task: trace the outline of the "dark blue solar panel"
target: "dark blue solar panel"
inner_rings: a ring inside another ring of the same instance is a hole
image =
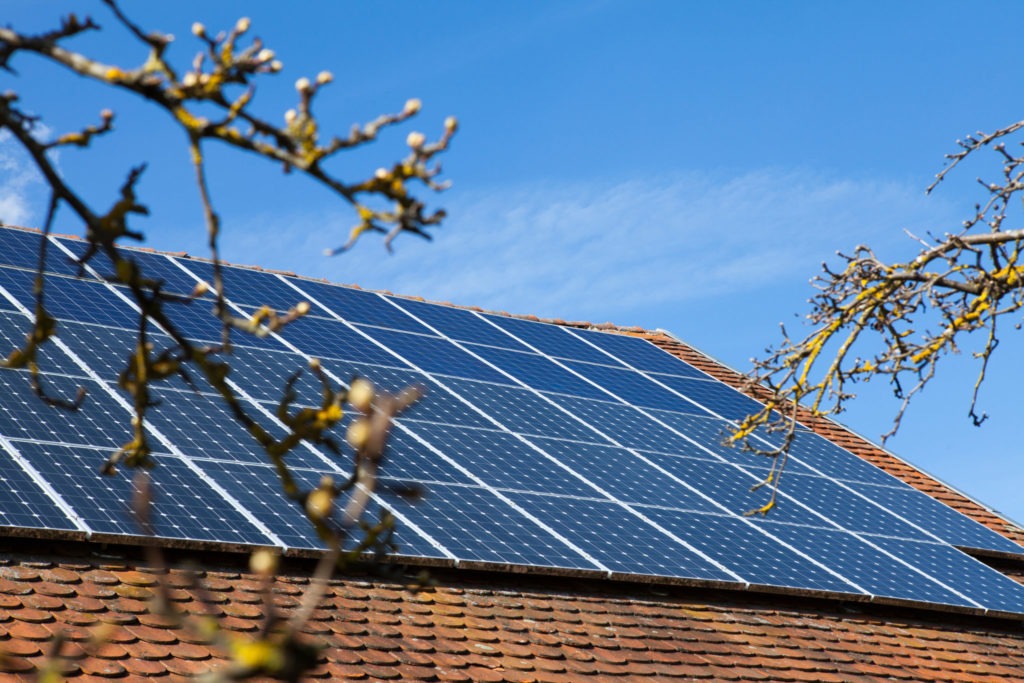
[[[815,434],[806,432],[797,432],[791,447],[791,461],[795,458],[828,477],[844,480],[858,481],[882,485],[896,485],[898,480],[885,472],[846,450]]]
[[[0,449],[0,526],[30,528],[73,530],[77,527],[55,503],[33,480],[5,449]],[[10,443],[14,449],[18,448],[18,443]]]
[[[761,532],[751,524],[738,518],[646,508],[642,512],[649,518],[740,575],[747,581],[755,584],[777,586],[799,586],[804,588],[851,593],[861,593],[855,587]]]
[[[47,480],[68,504],[94,532],[115,534],[142,535],[130,508],[134,489],[131,470],[112,476],[100,475],[99,470],[110,452],[84,448],[26,443],[22,442],[17,445],[23,455]],[[170,455],[156,455],[160,466],[152,469],[154,495],[152,508],[154,533],[161,537],[264,545],[271,542],[194,472],[179,459]]]
[[[296,394],[295,405],[320,405],[322,398],[322,384],[309,369],[308,361],[304,356],[288,351],[273,351],[243,347],[234,347],[232,354],[223,358],[232,367],[227,378],[254,399],[276,404],[281,400],[287,379],[297,371],[302,371],[292,388]]]
[[[31,331],[32,323],[30,319],[21,313],[14,312],[0,311],[0,358],[7,359],[13,350],[24,348],[27,333]],[[37,349],[37,362],[41,370],[52,373],[81,375],[82,371],[70,358],[50,341]],[[63,336],[66,327],[75,323],[59,323],[58,330]]]
[[[925,540],[930,540],[928,536],[893,514],[876,506],[835,482],[815,476],[807,476],[787,473],[783,475],[781,491],[786,498],[795,499],[831,519],[848,530],[859,532]]]
[[[547,496],[524,493],[509,494],[517,503],[533,512],[555,531],[568,537],[586,553],[614,572],[731,581],[735,580],[730,574],[627,511],[617,503],[560,496]]]
[[[156,389],[151,392],[159,403],[148,412],[149,423],[172,442],[180,451],[188,456],[257,464],[270,462],[269,458],[253,436],[235,419],[221,400],[213,396],[189,392]],[[323,460],[301,446],[288,454],[287,459],[291,466],[317,468],[324,466]],[[273,437],[280,439],[286,431],[267,417],[257,412],[254,406],[242,403],[246,409]],[[343,440],[344,436],[342,432],[337,439]]]
[[[606,392],[571,373],[547,358],[533,353],[523,353],[479,345],[467,345],[466,348],[532,388],[539,390],[589,398],[608,400],[612,398]]]
[[[898,539],[872,538],[871,542],[903,560],[921,569],[954,590],[990,609],[1024,613],[1024,587],[993,569],[949,546],[930,543],[920,543]]]
[[[571,369],[627,402],[638,407],[660,409],[709,416],[707,411],[663,388],[640,373],[631,370],[571,361],[564,361]]]
[[[543,323],[501,316],[485,315],[486,319],[500,326],[543,354],[556,357],[622,367],[621,362],[591,345],[586,343],[576,336],[568,333],[567,328],[547,323]],[[471,338],[466,341],[476,341]]]
[[[476,484],[475,480],[450,463],[420,440],[428,441],[438,451],[449,453],[447,445],[428,438],[428,434],[421,429],[422,425],[408,424],[408,431],[404,428],[393,428],[381,468],[381,474],[393,480],[404,480],[420,482],[436,482],[460,484]],[[408,432],[416,434],[418,439]]]
[[[625,449],[615,447],[580,443],[534,437],[530,439],[551,455],[612,495],[615,499],[630,503],[649,504],[687,510],[701,510],[715,512],[721,510],[697,492],[667,477],[659,470]],[[590,497],[599,497],[591,491]]]
[[[317,535],[300,504],[284,495],[277,473],[270,466],[221,462],[203,461],[199,463],[202,470],[233,496],[259,519],[287,546],[292,548],[325,549],[325,544]],[[424,557],[441,557],[442,553],[408,527],[400,523],[396,527],[393,539],[398,545],[400,554]],[[293,469],[292,473],[301,490],[309,490],[318,485],[324,471]],[[371,525],[379,520],[380,506],[372,501],[362,518]],[[345,546],[350,548],[361,539],[361,532],[355,529],[346,540]],[[337,501],[336,510],[344,509],[345,500],[344,496]],[[342,483],[335,474],[335,481]]]
[[[424,499],[414,504],[382,494],[389,504],[415,524],[426,531],[460,560],[532,566],[574,568],[597,568],[568,546],[493,493],[482,487],[433,484]]]
[[[47,276],[45,287],[45,307],[54,318],[127,328],[137,327],[138,314],[111,292],[107,286],[96,281],[53,276]],[[0,267],[0,285],[10,293],[30,311],[34,311],[35,297],[33,292],[34,274],[29,272]]]
[[[496,419],[510,431],[523,434],[555,437],[579,441],[602,442],[606,441],[594,431],[528,389],[457,379],[446,379],[446,385]]]
[[[307,316],[289,325],[280,334],[303,353],[322,359],[330,358],[397,367],[405,367],[405,363],[353,330],[341,321]]]
[[[729,435],[730,423],[717,418],[654,410],[649,410],[650,415],[697,442],[709,451],[723,460],[742,465],[747,469],[771,469],[774,459],[749,452],[723,444],[724,440]],[[798,462],[790,460],[785,467],[788,472],[801,473],[811,473],[810,469]],[[761,444],[767,450],[767,445]]]
[[[269,465],[207,461],[199,461],[198,465],[205,473],[233,496],[287,546],[293,548],[324,549],[324,543],[320,540],[300,504],[288,498],[283,492],[280,480],[275,470]],[[306,489],[317,486],[322,475],[314,471],[293,469],[292,473],[299,485]]]
[[[468,426],[493,427],[492,423],[483,418],[478,412],[458,399],[436,382],[427,378],[424,374],[411,370],[396,369],[362,364],[328,360],[324,362],[324,368],[347,383],[355,376],[367,378],[378,390],[395,394],[414,384],[426,389],[424,396],[414,405],[401,414],[403,419],[423,420]],[[454,381],[446,377],[445,384]]]
[[[747,416],[757,412],[762,408],[760,404],[726,385],[718,382],[671,376],[655,376],[657,380],[720,416],[729,420],[740,421]],[[683,405],[678,411],[686,413],[703,414]]]
[[[381,295],[352,288],[306,280],[291,279],[290,281],[332,312],[350,322],[365,324],[424,334],[432,334],[429,330],[400,309],[391,304]],[[311,312],[316,315],[325,315],[319,308],[314,307]]]
[[[820,562],[834,568],[846,578],[854,582],[873,595],[884,597],[932,602],[951,605],[972,606],[970,602],[872,547],[849,532],[795,526],[770,522],[761,522],[767,531],[781,540]]]
[[[363,331],[382,343],[408,361],[426,372],[507,384],[514,382],[459,348],[448,340],[378,328],[364,327]]]
[[[639,370],[677,375],[688,377],[708,378],[707,375],[646,340],[621,334],[609,333],[586,330],[572,329],[571,333],[622,360],[627,364]]]
[[[33,271],[37,268],[42,235],[38,233],[9,229],[1,229],[0,234],[0,252],[3,256],[4,264],[20,267]],[[47,251],[47,260],[45,270],[54,273],[70,275],[77,275],[78,267],[56,246],[49,244]]]
[[[0,434],[8,437],[80,444],[114,448],[120,446],[130,438],[130,429],[127,423],[128,412],[114,401],[99,384],[91,380],[44,374],[42,381],[49,396],[69,400],[75,399],[79,387],[86,388],[87,396],[80,409],[74,412],[46,405],[31,390],[28,371],[0,370],[0,396],[5,397],[0,406]]]
[[[988,549],[1020,554],[1021,547],[981,524],[943,504],[928,495],[909,487],[883,487],[851,482],[851,488],[886,507],[907,520],[929,531],[945,542],[957,546]]]
[[[720,511],[741,515],[761,507],[770,500],[770,487],[764,486],[755,491],[749,490],[762,479],[763,471],[758,472],[757,476],[731,464],[693,458],[644,453],[648,459],[720,504]],[[768,517],[773,521],[824,527],[833,526],[827,521],[798,505],[790,503],[777,506]]]
[[[522,351],[529,350],[512,337],[491,325],[471,311],[441,305],[424,303],[400,298],[391,298],[395,303],[444,335],[457,341],[466,341]]]
[[[221,269],[226,298],[233,303],[250,307],[268,306],[279,311],[287,311],[304,299],[303,295],[283,282],[272,274],[248,269],[224,265]],[[193,260],[180,262],[200,279],[212,285],[214,281],[214,269],[211,263]]]
[[[601,401],[595,401],[559,395],[548,395],[552,400],[566,408],[579,417],[622,446],[647,450],[673,453],[697,455],[701,452],[699,448],[648,417],[632,406]]]
[[[411,430],[433,444],[454,460],[494,488],[557,493],[568,495],[591,496],[597,495],[594,489],[571,475],[536,450],[508,433],[490,430],[462,428],[423,423],[409,426]]]
[[[182,263],[187,267],[197,261],[183,258],[173,258],[157,254],[151,254],[143,252],[132,251],[131,256],[139,265],[145,278],[163,281],[163,291],[180,295],[191,295],[196,286],[197,282],[193,276],[183,271],[176,263]],[[210,302],[214,297],[212,290],[213,284],[212,279],[208,284],[211,288],[209,293],[205,295],[205,299]],[[205,310],[209,310],[210,304],[206,303],[201,306]]]

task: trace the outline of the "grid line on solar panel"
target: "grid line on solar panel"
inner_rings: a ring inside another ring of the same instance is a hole
[[[544,515],[561,533],[574,538],[592,556],[614,572],[696,578],[746,583],[743,578],[643,517],[630,508],[621,506],[612,501],[600,501],[532,493],[509,493],[523,507],[542,511]]]
[[[137,536],[145,534],[138,526],[131,507],[136,489],[131,476],[125,473],[108,476],[100,475],[99,468],[106,458],[105,452],[83,447],[67,445],[58,446],[21,442],[17,444],[23,456],[51,482],[53,486],[94,532]],[[265,544],[270,540],[221,497],[181,459],[169,454],[161,454],[159,467],[150,472],[156,492],[151,507],[155,534],[162,537],[250,544]]]
[[[557,536],[551,529],[522,510],[517,508],[508,498],[488,487],[487,490],[512,508],[518,514],[525,516],[546,532],[555,535],[558,540],[577,553],[586,560],[590,561],[583,552],[578,549],[565,539]],[[346,325],[355,332],[364,336],[372,342],[377,344],[404,362],[413,366],[413,368],[419,370],[415,365],[394,350],[387,347],[380,341],[375,339],[366,331],[353,324],[349,323],[332,313],[342,324]],[[407,424],[397,425],[415,437],[438,455],[457,467],[479,484],[486,486],[483,481],[460,466],[453,460],[428,442],[422,440],[409,430]],[[282,340],[285,345],[300,353],[303,352],[286,340]],[[227,304],[236,310],[241,310],[238,306],[229,300]],[[324,370],[335,381],[342,382],[339,378]],[[290,286],[301,292],[294,283],[288,282]],[[311,298],[314,304],[323,305]],[[419,337],[421,335],[407,335]],[[396,331],[394,334],[403,334]]]
[[[57,319],[71,320],[131,329],[137,323],[135,312],[114,296],[102,282],[47,274],[45,281],[46,307],[48,312]],[[8,298],[28,309],[34,309],[36,297],[34,290],[35,272],[18,270],[0,266],[0,288]]]
[[[893,487],[856,483],[851,483],[850,488],[896,512],[903,518],[926,529],[930,533],[947,543],[955,546],[994,550],[1018,554],[1024,553],[1024,548],[985,526],[922,492],[909,487]]]
[[[41,233],[19,230],[4,226],[0,233],[0,251],[3,255],[5,264],[31,271],[36,271],[43,237]],[[52,249],[48,249],[44,268],[45,272],[65,275],[76,276],[78,272],[78,266],[68,259],[62,258],[61,254]]]
[[[875,596],[972,607],[980,606],[974,602],[941,585],[920,570],[882,550],[873,542],[869,542],[850,532],[784,525],[767,521],[763,523],[771,533],[811,557],[834,566],[842,567],[844,575]]]
[[[94,371],[60,339],[56,338],[52,343],[70,357],[103,392],[118,405],[129,414],[133,414],[133,408],[131,404],[107,383],[102,381],[98,374]],[[215,484],[210,483],[221,497],[232,507],[240,513],[276,545],[281,545],[280,541],[274,537],[272,533],[246,510],[228,493]],[[182,455],[173,443],[163,434],[148,424],[147,428],[159,442],[174,455]],[[23,306],[19,305],[19,309],[24,315],[29,316],[28,310]],[[118,428],[125,429],[122,421],[117,421]],[[182,458],[187,467],[192,467],[186,459]],[[127,443],[127,437],[120,442]]]
[[[525,347],[511,336],[479,319],[474,313],[468,310],[394,297],[384,297],[386,302],[407,314],[411,318],[415,319],[422,327],[431,329],[433,334],[459,341],[469,341],[501,348],[523,351]]]
[[[26,370],[0,369],[0,394],[6,398],[0,405],[0,434],[10,437],[46,441],[70,442],[112,448],[116,448],[129,440],[131,434],[121,409],[104,391],[99,382],[89,379],[46,374],[41,375],[43,385],[50,396],[73,399],[81,387],[87,391],[87,397],[78,410],[73,412],[52,407],[41,401],[32,388],[30,373]]]
[[[318,307],[328,313],[335,313],[348,322],[423,334],[428,333],[427,329],[402,310],[394,307],[382,299],[383,295],[342,286],[316,282],[306,279],[299,280],[278,275],[285,283],[294,285],[303,291],[312,293]]]
[[[171,256],[134,249],[117,248],[123,257],[135,260],[145,278],[162,282],[162,291],[166,293],[187,296],[191,294],[195,286],[195,282],[170,263]],[[84,271],[101,280],[109,280],[113,270],[112,262],[104,252],[98,251],[85,266]],[[78,259],[84,255],[88,247],[87,242],[55,237],[51,237],[51,241],[67,254],[70,259]],[[206,294],[206,300],[212,301],[212,294]]]
[[[694,546],[723,564],[738,571],[745,579],[754,584],[786,587],[799,586],[803,588],[850,593],[865,593],[863,589],[826,565],[812,560],[795,549],[783,544],[742,518],[664,510],[645,509],[644,513]]]
[[[487,314],[477,313],[478,318],[500,329],[517,341],[522,340],[541,353],[548,356],[592,363],[621,368],[625,367],[621,361],[593,346],[586,343],[574,336],[565,334],[564,328],[548,323]],[[475,341],[469,338],[464,341]]]
[[[656,346],[648,340],[628,335],[590,330],[561,328],[567,333],[575,336],[614,358],[628,367],[643,371],[698,378],[707,378],[707,374],[672,354]],[[629,358],[630,362],[621,361],[623,355]]]
[[[606,567],[583,552],[524,512],[524,508],[508,499],[508,494],[501,494],[486,487],[441,484],[435,486],[430,495],[413,504],[396,496],[392,499],[385,496],[386,502],[415,523],[431,530],[431,534],[459,561],[466,561],[607,571]]]
[[[872,538],[872,542],[887,552],[917,566],[922,566],[928,574],[972,600],[989,609],[1024,613],[1024,586],[973,558],[956,549],[944,544],[908,541],[900,539]]]
[[[0,506],[0,525],[12,527],[90,531],[88,526],[66,503],[39,472],[27,462],[18,450],[16,445],[6,438],[0,436]]]

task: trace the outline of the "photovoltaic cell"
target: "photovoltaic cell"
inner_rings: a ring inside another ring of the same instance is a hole
[[[717,512],[719,508],[695,491],[665,476],[663,472],[625,449],[614,447],[533,437],[531,441],[620,501],[669,507],[680,510],[691,510]],[[592,491],[588,495],[592,497],[600,497]]]
[[[91,380],[53,375],[41,375],[41,381],[48,396],[69,401],[75,399],[80,386],[86,390],[86,398],[78,410],[72,411],[45,404],[31,389],[29,373],[24,371],[0,369],[0,393],[3,397],[0,407],[0,434],[8,437],[56,442],[66,442],[110,448],[119,447],[130,439],[130,429],[127,422],[128,413],[111,398],[100,385]]]
[[[508,430],[521,434],[556,437],[578,441],[602,442],[606,441],[594,431],[528,389],[450,378],[445,382],[452,390],[493,416]],[[492,426],[481,419],[481,426]],[[432,398],[429,393],[425,401],[429,403]]]
[[[818,561],[832,567],[873,595],[892,598],[925,601],[950,605],[973,606],[969,600],[956,594],[869,545],[850,532],[801,527],[764,521],[765,528],[773,535]]]
[[[598,347],[639,370],[676,375],[687,377],[707,378],[707,375],[646,340],[625,335],[585,330],[573,329],[569,332]]]
[[[612,571],[633,574],[696,578],[712,580],[735,581],[731,575],[699,555],[628,512],[616,503],[585,499],[514,492],[511,497],[524,508],[532,511],[546,524],[562,535],[569,537],[585,552]]]
[[[0,234],[0,250],[4,264],[26,269],[33,272],[37,269],[41,243],[43,238],[40,233],[9,229],[1,229]],[[75,276],[79,268],[74,264],[57,248],[52,245],[48,246],[45,270],[49,272]]]
[[[425,390],[423,397],[410,408],[402,412],[401,417],[408,420],[422,420],[469,426],[488,427],[494,426],[466,404],[458,399],[440,385],[423,374],[416,371],[329,360],[323,363],[323,367],[347,383],[356,376],[368,379],[378,391],[395,394],[411,386],[419,386]],[[446,378],[445,384],[452,382],[451,378]]]
[[[513,382],[445,339],[402,332],[379,328],[363,327],[363,331],[395,352],[404,359],[427,372],[505,384],[509,384]],[[389,364],[396,365],[398,361],[394,360]]]
[[[41,529],[75,530],[76,526],[55,503],[30,477],[6,450],[0,448],[0,526]]]
[[[427,434],[422,433],[422,428],[411,422],[407,429],[392,429],[381,471],[393,480],[430,483],[435,482],[471,485],[475,483],[473,478],[461,471],[409,433],[411,432],[426,440]],[[446,450],[445,444],[438,444],[437,448],[442,451]],[[430,487],[426,488],[429,496]]]
[[[932,543],[920,543],[902,539],[872,538],[871,542],[901,559],[922,569],[930,575],[966,596],[986,606],[1007,611],[1024,613],[1024,587],[1018,583],[976,560],[949,546]]]
[[[947,543],[957,546],[1020,553],[1021,548],[1011,541],[972,519],[941,503],[928,495],[907,486],[896,487],[876,486],[854,482],[848,485],[854,490],[883,505],[908,521],[919,525]]]
[[[897,515],[878,507],[835,482],[819,477],[794,474],[786,474],[783,478],[782,493],[788,499],[798,500],[810,508],[837,522],[842,527],[852,531],[914,539],[929,540],[928,536],[901,519]]]
[[[489,485],[496,488],[557,493],[567,495],[590,496],[596,495],[594,489],[581,482],[540,453],[509,433],[491,430],[462,428],[424,423],[410,426],[412,431],[442,448],[449,456]]]
[[[774,586],[799,586],[809,589],[850,593],[861,593],[855,587],[761,532],[745,521],[737,518],[657,509],[643,509],[645,515],[722,564],[731,568],[750,583]]]
[[[639,407],[674,411],[709,416],[708,412],[699,406],[666,390],[640,373],[630,370],[580,362],[564,361],[568,367],[626,402]]]
[[[601,401],[595,401],[550,393],[549,397],[622,446],[646,450],[682,454],[697,454],[701,452],[699,448],[648,417],[632,406]]]
[[[271,274],[244,268],[223,265],[221,271],[226,297],[233,303],[250,307],[268,306],[279,311],[287,311],[304,299],[302,295]],[[195,260],[179,260],[191,273],[210,284],[214,284],[214,269],[212,263]]]
[[[610,399],[609,395],[597,387],[585,381],[546,358],[533,353],[525,353],[477,345],[466,345],[468,349],[528,386],[538,390],[595,399]]]
[[[651,410],[650,415],[697,442],[720,459],[741,465],[747,469],[770,469],[773,462],[772,458],[758,455],[725,445],[724,441],[729,435],[730,425],[727,421],[712,417],[704,417],[665,411]],[[810,469],[796,461],[790,460],[785,467],[788,472],[799,473],[811,473]]]
[[[682,395],[722,417],[734,421],[740,421],[746,416],[757,412],[762,408],[760,404],[726,385],[715,381],[672,376],[658,376],[656,379]],[[706,415],[705,411],[695,410],[691,403],[675,409],[679,412]]]
[[[512,337],[484,321],[471,311],[399,298],[390,299],[403,309],[447,337],[459,341],[467,341],[521,351],[529,351],[526,347]]]
[[[303,280],[290,279],[296,286],[337,315],[350,322],[370,325],[423,334],[432,334],[427,328],[377,294],[346,287]],[[317,315],[323,314],[314,308],[313,313]]]
[[[945,543],[1021,554],[1019,546],[910,487],[822,437],[798,429],[776,507],[768,518],[739,516],[768,502],[771,487],[749,488],[766,478],[771,462],[721,445],[729,424],[760,408],[758,403],[641,338],[490,315],[225,265],[228,299],[250,315],[262,303],[282,311],[309,297],[322,305],[281,331],[285,341],[233,332],[230,381],[241,389],[240,405],[277,439],[285,433],[274,416],[286,377],[301,369],[294,409],[320,404],[321,387],[309,370],[307,356],[316,357],[336,382],[366,376],[382,391],[395,392],[415,383],[427,387],[426,398],[399,418],[384,456],[378,495],[410,524],[399,523],[398,539],[404,555],[481,562],[715,580],[851,593],[861,589],[873,595],[953,605],[973,605],[1024,613],[1024,589]],[[102,478],[94,472],[112,450],[128,440],[130,411],[108,394],[135,344],[136,313],[104,283],[74,276],[80,269],[54,243],[48,263],[47,308],[60,319],[59,339],[108,384],[98,384],[55,343],[43,347],[43,381],[51,394],[71,399],[80,385],[90,391],[84,407],[74,414],[47,407],[33,395],[23,371],[0,370],[0,432],[11,450],[0,454],[0,525],[71,530],[75,526],[18,463],[21,454],[96,532],[137,535],[126,508],[132,485],[126,477]],[[155,388],[149,424],[174,446],[154,438],[154,447],[182,453],[157,455],[158,533],[164,537],[252,544],[270,542],[212,487],[217,482],[291,548],[321,548],[299,505],[284,498],[266,453],[198,376],[199,394],[178,378]],[[0,229],[0,285],[30,311],[38,235]],[[149,277],[165,281],[165,291],[188,295],[198,279],[212,281],[212,266],[206,262],[128,250]],[[165,311],[187,337],[219,345],[222,331],[209,294],[189,304],[170,303]],[[344,479],[352,464],[348,449],[343,456],[299,446],[286,457],[304,486],[313,486],[324,471]],[[20,313],[0,313],[0,353],[20,345],[29,326]],[[397,493],[404,486],[423,487],[426,499],[414,505]],[[339,444],[355,412],[346,406],[346,416],[334,433]],[[103,275],[112,269],[104,254],[90,262]],[[171,342],[154,329],[149,339],[159,351]],[[73,240],[58,241],[76,255],[87,247]],[[757,433],[767,443],[778,443],[779,434]],[[17,309],[3,296],[0,311]]]
[[[132,329],[137,325],[137,315],[130,307],[115,296],[104,284],[94,281],[54,276],[47,276],[45,282],[45,306],[50,315],[58,319],[86,322]],[[34,274],[28,271],[0,267],[0,285],[31,312],[35,308],[35,297],[33,290]]]
[[[501,327],[543,354],[564,359],[569,359],[622,367],[621,362],[591,345],[584,342],[577,336],[567,333],[565,328],[550,324],[493,315],[483,315],[485,319]],[[465,341],[475,341],[473,338]]]
[[[0,358],[7,359],[15,349],[23,349],[26,344],[26,335],[32,330],[32,321],[21,313],[10,311],[0,311]],[[37,348],[36,358],[39,367],[42,371],[60,374],[79,375],[83,372],[63,353],[51,343],[46,343]],[[59,324],[59,331],[63,332],[66,326],[74,323]],[[0,306],[4,302],[0,298]]]
[[[243,425],[242,426],[217,397],[191,392],[155,389],[151,391],[158,404],[147,413],[149,423],[156,428],[187,456],[259,464],[269,462],[269,457]],[[290,466],[317,468],[323,464],[322,460],[304,448],[297,448],[287,455]],[[256,412],[252,405],[243,403],[243,407],[276,439],[283,437],[285,430],[263,415]]]
[[[597,568],[568,546],[502,500],[494,493],[482,487],[434,484],[424,499],[414,504],[391,498],[388,503],[418,526],[429,530],[430,535],[462,561],[469,561],[547,567],[578,568]]]
[[[69,446],[18,442],[17,447],[22,454],[51,484],[68,504],[97,533],[143,535],[131,510],[133,494],[136,490],[130,469],[111,476],[100,475],[99,469],[110,453],[98,450]],[[170,455],[157,455],[160,466],[152,469],[154,497],[151,509],[155,535],[162,537],[265,545],[271,542],[179,459]]]
[[[281,336],[305,354],[321,359],[329,358],[396,367],[405,367],[405,363],[339,321],[311,316],[306,316],[290,324],[281,332]]]

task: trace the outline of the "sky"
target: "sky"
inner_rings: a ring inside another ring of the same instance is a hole
[[[1024,118],[1014,28],[1024,22],[1024,4],[979,2],[828,3],[782,2],[338,3],[248,2],[124,3],[141,26],[175,34],[171,57],[185,65],[197,47],[189,28],[197,19],[214,31],[244,15],[285,66],[257,91],[256,110],[276,119],[295,103],[294,81],[327,68],[336,78],[315,103],[323,126],[339,133],[420,97],[424,108],[412,122],[331,166],[345,179],[361,178],[403,154],[405,136],[414,129],[435,137],[452,114],[462,127],[442,161],[451,189],[428,200],[450,214],[431,242],[405,236],[390,255],[371,237],[346,254],[327,258],[323,250],[343,244],[355,219],[349,208],[323,189],[251,157],[211,149],[211,187],[223,222],[225,258],[373,288],[516,313],[664,329],[736,369],[747,370],[752,357],[779,340],[779,322],[797,334],[820,263],[865,242],[889,258],[912,259],[916,245],[905,235],[954,231],[981,198],[975,178],[1000,168],[992,157],[963,168],[930,197],[923,192],[959,138]],[[15,90],[49,130],[61,132],[95,122],[104,107],[116,111],[116,134],[87,151],[61,150],[60,169],[99,209],[109,206],[129,167],[149,163],[138,191],[152,214],[136,223],[152,248],[205,255],[202,215],[183,138],[144,104],[20,55],[12,63],[18,75],[0,74],[0,88]],[[976,429],[966,417],[975,368],[968,352],[943,363],[939,377],[910,409],[890,450],[1016,520],[1024,520],[1024,461],[1015,422],[1024,348],[1009,325],[981,398],[991,419]],[[64,12],[89,10],[106,31],[67,45],[129,67],[145,59],[99,3],[1,0],[6,23],[25,31],[50,29]],[[10,140],[0,136],[0,221],[38,227],[46,204],[42,185]],[[839,420],[874,441],[888,429],[897,405],[885,385],[870,386]],[[58,232],[81,234],[70,213],[62,213]]]

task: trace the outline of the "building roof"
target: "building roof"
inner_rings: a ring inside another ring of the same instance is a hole
[[[417,567],[404,576],[349,575],[336,579],[307,624],[308,639],[323,646],[313,678],[371,680],[536,681],[708,679],[712,680],[843,681],[854,679],[937,680],[1019,680],[1024,678],[1024,628],[1020,620],[920,609],[787,592],[744,593],[707,587],[540,575],[434,567],[430,589],[410,589]],[[213,613],[227,632],[244,638],[258,631],[264,614],[263,581],[247,570],[245,552],[166,549],[170,569],[158,568],[142,549],[115,540],[55,542],[29,532],[28,538],[8,539],[10,548],[0,561],[0,671],[29,679],[47,662],[58,661],[69,680],[157,677],[176,678],[206,671],[225,662],[228,654],[205,637],[153,614],[147,603],[161,583],[170,586],[170,598],[183,613]],[[832,421],[805,413],[799,418],[805,426],[1024,547],[1024,529]],[[644,337],[728,385],[742,387],[741,375],[666,333],[616,327],[617,332]],[[271,601],[287,616],[309,584],[313,559],[289,558],[270,586]],[[1011,578],[1024,584],[1024,549],[1021,554],[970,552]],[[49,655],[57,632],[65,640],[58,660]],[[557,323],[590,328],[589,323]]]

